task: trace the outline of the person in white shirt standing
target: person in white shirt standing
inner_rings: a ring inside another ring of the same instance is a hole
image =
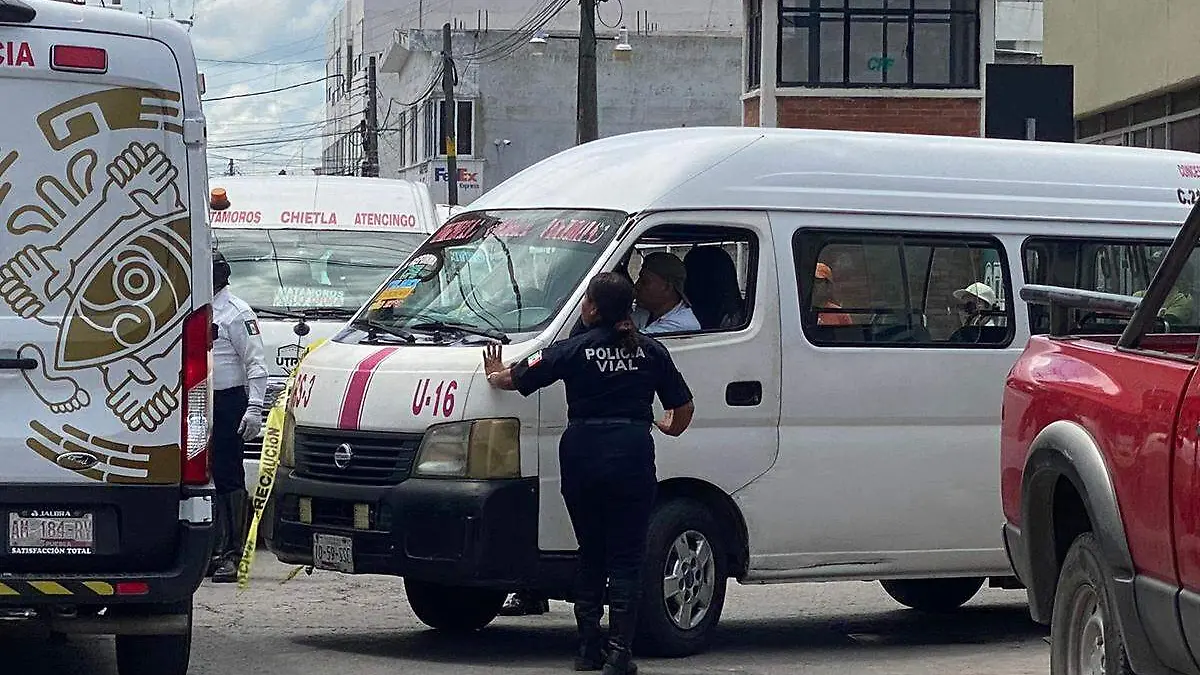
[[[229,287],[231,269],[223,255],[215,251],[213,273],[214,292],[213,307],[213,429],[210,443],[213,479],[215,483],[218,533],[212,578],[214,583],[231,583],[235,581],[244,536],[248,502],[242,460],[244,443],[258,435],[262,427],[262,414],[268,374],[261,335],[256,315],[248,304],[233,294]]]

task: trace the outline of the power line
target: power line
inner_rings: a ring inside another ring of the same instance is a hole
[[[213,59],[197,59],[198,62],[211,63],[260,66],[276,66],[321,63],[327,60],[323,58],[321,59],[314,59],[290,61],[257,61],[235,60]]]
[[[306,82],[299,83],[279,88],[268,90],[204,99],[201,101],[205,103],[251,97],[282,92],[325,81],[334,77],[340,77],[337,75],[332,76],[327,76]]]

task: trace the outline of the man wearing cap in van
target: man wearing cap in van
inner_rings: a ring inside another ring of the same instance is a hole
[[[683,290],[686,282],[686,269],[682,260],[670,253],[656,252],[645,257],[635,287],[637,309],[633,312],[633,320],[640,330],[645,334],[696,331],[702,330],[700,324],[689,304]]]
[[[975,282],[962,289],[954,291],[953,296],[958,302],[958,309],[963,326],[996,326],[996,317],[984,314],[995,309],[997,305],[997,297],[994,290],[988,285],[981,282]]]

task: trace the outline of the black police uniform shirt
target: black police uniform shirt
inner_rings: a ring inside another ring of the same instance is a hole
[[[693,395],[666,348],[655,339],[642,335],[636,350],[631,351],[620,346],[620,334],[614,328],[596,328],[553,344],[529,356],[512,369],[514,386],[522,395],[527,396],[560,380],[565,383],[569,419],[628,419],[653,422],[653,399],[656,393],[665,409],[679,408],[692,400]]]

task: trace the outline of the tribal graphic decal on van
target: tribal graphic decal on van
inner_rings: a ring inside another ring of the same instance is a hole
[[[37,199],[10,211],[3,236],[16,240],[8,260],[0,259],[0,300],[21,318],[35,320],[50,334],[20,346],[17,357],[36,361],[38,367],[21,372],[30,389],[50,413],[58,415],[89,409],[101,402],[129,433],[142,434],[156,431],[176,415],[181,401],[180,326],[190,310],[191,226],[181,182],[187,179],[160,145],[182,136],[180,94],[172,91],[120,88],[85,95],[55,106],[39,115],[36,121],[54,156],[63,156],[62,175],[42,175],[34,183]],[[53,425],[33,420],[27,446],[50,461],[83,445],[102,461],[94,467],[73,469],[79,474],[110,482],[171,482],[178,479],[178,447],[140,446],[98,438],[65,424],[61,435],[50,430]],[[0,206],[9,192],[7,183],[0,195]],[[8,175],[14,180],[21,175],[19,168]],[[113,144],[114,132],[120,131],[120,141]]]

